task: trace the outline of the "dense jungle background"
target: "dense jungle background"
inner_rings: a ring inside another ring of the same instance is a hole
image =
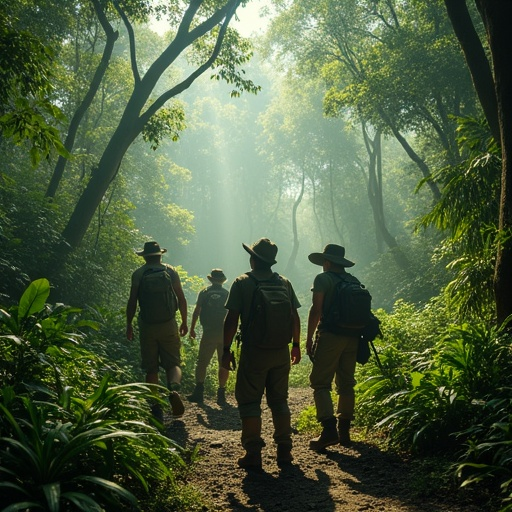
[[[134,253],[151,239],[169,250],[163,258],[180,272],[190,312],[211,268],[222,268],[230,281],[250,267],[242,245],[267,236],[279,246],[276,271],[289,277],[300,299],[304,333],[312,281],[318,270],[306,257],[329,243],[343,244],[356,276],[372,291],[374,309],[382,323],[383,337],[375,340],[378,356],[358,368],[357,425],[364,441],[420,461],[433,455],[437,473],[454,492],[470,487],[486,498],[497,494],[496,510],[512,510],[510,321],[512,273],[510,183],[512,98],[510,68],[506,55],[512,6],[499,1],[283,0],[245,2],[238,0],[151,1],[141,0],[0,0],[0,347],[0,482],[5,510],[201,510],[202,498],[187,481],[198,459],[198,447],[180,445],[152,419],[147,403],[149,394],[138,366],[138,344],[125,341],[125,309],[132,273],[143,261]],[[197,341],[183,338],[183,393],[192,390]],[[299,432],[315,432],[314,408],[305,405],[296,426]],[[292,387],[307,387],[309,364],[305,356],[291,382]],[[216,362],[211,364],[208,392],[214,393]]]

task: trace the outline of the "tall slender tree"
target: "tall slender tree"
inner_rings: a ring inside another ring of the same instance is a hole
[[[111,183],[115,179],[127,150],[135,139],[142,134],[148,141],[157,140],[163,131],[176,132],[181,122],[181,113],[163,109],[167,102],[192,85],[196,79],[209,69],[215,66],[217,77],[232,83],[236,90],[257,91],[257,87],[249,80],[242,76],[237,66],[247,60],[250,55],[249,46],[233,31],[227,28],[242,0],[194,0],[190,2],[174,3],[175,10],[170,13],[177,21],[176,30],[169,45],[142,74],[137,60],[137,43],[130,17],[133,2],[113,3],[126,28],[130,44],[130,59],[133,82],[133,89],[116,128],[111,136],[99,161],[93,168],[88,181],[62,233],[66,245],[59,253],[65,254],[79,245]],[[182,80],[163,92],[158,94],[157,85],[164,74],[186,50],[192,47],[196,49],[197,66]],[[104,10],[110,6],[109,1],[101,4]]]

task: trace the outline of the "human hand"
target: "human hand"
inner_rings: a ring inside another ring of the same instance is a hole
[[[181,337],[185,336],[188,332],[188,327],[186,323],[181,323],[179,331]]]
[[[301,351],[300,346],[296,346],[298,347],[292,347],[291,352],[291,364],[294,365],[298,364],[301,360]]]
[[[132,341],[133,339],[133,328],[132,324],[128,324],[126,328],[126,336],[127,340]]]
[[[313,339],[309,338],[311,339],[307,339],[306,344],[306,349],[307,355],[308,355],[311,362],[314,362],[316,347],[317,343],[313,341]]]
[[[195,328],[191,328],[189,333],[191,338],[195,339],[196,337],[196,333]]]

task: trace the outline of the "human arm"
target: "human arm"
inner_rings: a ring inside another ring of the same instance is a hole
[[[292,365],[298,364],[301,359],[300,336],[300,319],[297,310],[293,308],[292,319],[292,338],[291,361]]]
[[[190,336],[195,339],[196,337],[195,327],[201,311],[201,306],[197,303],[193,311],[192,316],[190,328]]]
[[[126,309],[126,338],[129,340],[133,340],[133,329],[132,322],[136,312],[137,307],[138,287],[132,283]]]
[[[313,339],[315,332],[317,328],[322,315],[322,311],[325,293],[318,291],[314,291],[312,295],[312,304],[309,311],[308,316],[307,332],[306,345],[306,351],[309,356],[313,355],[312,354],[313,344]]]
[[[184,336],[188,333],[187,318],[188,313],[187,308],[187,303],[182,287],[179,277],[176,272],[176,278],[173,280],[172,285],[178,301],[178,308],[180,313],[181,319],[181,323],[179,329],[180,336]]]
[[[240,313],[234,310],[229,310],[224,321],[223,338],[223,344],[222,367],[230,371],[231,354],[230,350],[233,339],[236,335]]]

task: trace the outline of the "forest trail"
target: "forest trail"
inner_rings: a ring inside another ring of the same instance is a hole
[[[215,399],[206,397],[204,404],[192,404],[185,400],[186,412],[181,419],[166,418],[167,434],[184,447],[199,444],[201,457],[188,481],[203,494],[208,505],[204,512],[350,512],[371,511],[394,512],[472,512],[482,511],[482,504],[471,503],[469,494],[465,503],[452,501],[451,494],[447,496],[433,486],[428,494],[419,496],[411,491],[411,478],[410,463],[390,454],[382,452],[371,443],[355,442],[351,448],[331,447],[322,455],[308,449],[309,436],[294,433],[293,465],[281,469],[276,464],[270,412],[265,405],[263,412],[263,436],[267,446],[263,450],[263,472],[248,472],[237,467],[237,459],[244,454],[240,444],[240,422],[233,395],[228,397],[229,406],[221,408],[215,403]],[[289,400],[293,423],[301,410],[312,403],[312,390],[291,388]]]

